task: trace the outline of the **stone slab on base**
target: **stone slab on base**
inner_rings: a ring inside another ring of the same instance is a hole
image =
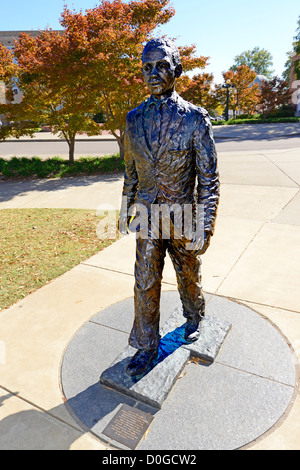
[[[100,378],[100,383],[122,393],[156,408],[160,409],[162,405],[176,381],[189,359],[190,355],[189,351],[182,349],[177,349],[173,354],[166,357],[163,361],[159,361],[159,357],[154,362],[158,362],[149,372],[140,378],[131,377],[126,373],[126,368],[136,351],[128,345],[123,352],[106,371],[104,371]]]
[[[150,371],[140,377],[130,377],[126,372],[126,368],[136,350],[128,345],[110,366],[110,367],[103,372],[100,378],[100,383],[111,388],[154,407],[160,409],[176,381],[191,358],[196,357],[204,361],[213,363],[232,325],[224,320],[219,320],[213,317],[205,317],[201,323],[201,335],[198,341],[194,343],[189,343],[184,340],[185,322],[180,308],[177,308],[166,322],[160,333],[161,338],[158,357],[153,362]]]
[[[173,313],[166,322],[161,332],[162,339],[161,342],[161,348],[166,343],[170,344],[172,342],[190,351],[191,357],[197,357],[202,360],[208,362],[214,362],[219,352],[224,341],[232,326],[229,322],[210,316],[205,316],[201,323],[201,334],[199,340],[194,343],[188,343],[184,340],[185,324],[183,320],[182,308],[176,308]]]

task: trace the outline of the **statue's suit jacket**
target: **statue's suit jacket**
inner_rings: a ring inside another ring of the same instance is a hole
[[[147,100],[128,114],[125,135],[125,169],[123,193],[123,202],[120,215],[125,215],[130,207],[135,203],[146,205],[150,215],[151,205],[158,201],[169,205],[178,204],[182,205],[194,203],[203,204],[204,208],[204,230],[212,235],[213,234],[219,198],[219,175],[217,165],[217,157],[210,119],[206,110],[195,106],[181,98],[175,91],[173,97],[174,102],[173,115],[165,135],[159,148],[154,152],[148,144],[144,124],[143,114],[149,100]]]

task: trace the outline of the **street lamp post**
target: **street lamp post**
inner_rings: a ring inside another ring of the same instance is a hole
[[[222,88],[225,88],[227,92],[226,106],[225,115],[225,120],[228,121],[229,119],[229,90],[234,87],[234,85],[229,83],[230,82],[226,82],[223,86],[222,84]]]

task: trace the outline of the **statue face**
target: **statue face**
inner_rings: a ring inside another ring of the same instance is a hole
[[[162,46],[163,47],[154,47],[147,50],[143,56],[143,64],[142,69],[144,80],[151,94],[155,95],[158,98],[163,98],[170,95],[175,87],[175,79],[180,76],[182,70],[180,66],[174,66],[171,50]]]

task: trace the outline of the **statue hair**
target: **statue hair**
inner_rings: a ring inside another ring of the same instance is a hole
[[[171,49],[173,62],[175,66],[180,65],[181,61],[179,51],[177,46],[172,40],[164,38],[158,38],[154,39],[151,39],[146,45],[143,52],[143,57],[147,50],[154,47],[160,48],[161,47]]]

